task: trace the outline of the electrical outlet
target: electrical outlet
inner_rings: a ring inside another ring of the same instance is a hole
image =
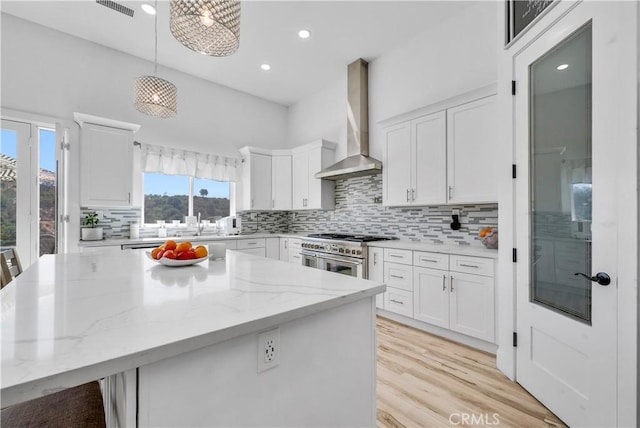
[[[279,327],[268,331],[258,334],[258,363],[257,372],[259,373],[279,365],[281,352],[280,345],[280,334]]]
[[[104,211],[100,210],[97,210],[95,211],[99,220],[104,219]]]
[[[459,217],[460,213],[460,210],[458,209],[452,209],[452,215],[458,215]]]

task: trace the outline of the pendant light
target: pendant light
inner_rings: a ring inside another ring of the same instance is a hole
[[[170,30],[174,37],[185,46],[192,50],[205,55],[219,57],[231,55],[239,48],[240,15],[240,0],[170,0]]]
[[[135,106],[138,111],[151,116],[166,118],[176,116],[177,112],[177,89],[175,85],[166,80],[156,77],[157,71],[157,41],[158,37],[157,30],[157,12],[155,16],[155,41],[154,64],[154,73],[152,77],[148,75],[139,77],[135,80]],[[157,0],[155,0],[155,6],[157,11]]]

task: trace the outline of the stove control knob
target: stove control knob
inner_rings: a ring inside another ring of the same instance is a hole
[[[357,250],[357,255],[361,255],[362,253],[362,251],[361,250]]]
[[[351,252],[351,250],[349,249],[345,249],[345,254],[350,254]]]
[[[343,253],[345,250],[342,248],[340,248],[339,251],[341,253]]]

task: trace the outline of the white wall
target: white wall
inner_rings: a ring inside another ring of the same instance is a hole
[[[138,141],[184,148],[204,152],[238,156],[236,149],[244,145],[279,148],[285,144],[287,117],[286,107],[164,67],[158,67],[158,76],[173,82],[178,87],[178,116],[168,119],[154,118],[138,112],[134,107],[134,78],[153,73],[154,63],[2,13],[2,40],[2,107],[71,120],[74,111],[142,125],[141,130],[135,135]]]
[[[383,151],[380,136],[377,131],[377,122],[395,115],[434,103],[497,81],[497,1],[482,1],[435,27],[429,28],[421,34],[370,62],[369,69],[369,88],[370,154],[381,160]],[[344,78],[328,86],[324,90],[305,99],[290,107],[287,140],[290,147],[320,138],[338,142],[337,159],[346,157],[346,82],[347,64],[345,64]]]

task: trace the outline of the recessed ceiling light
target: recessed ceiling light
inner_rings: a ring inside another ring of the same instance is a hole
[[[557,65],[557,70],[560,70],[561,71],[566,69],[570,66],[567,64],[562,64],[558,66]]]
[[[262,70],[266,71],[270,70],[271,66],[270,65],[265,63],[260,66]]]
[[[142,10],[148,14],[153,15],[157,14],[156,13],[156,9],[151,5],[147,4],[142,4],[141,6]]]
[[[303,39],[306,39],[310,37],[310,33],[311,34],[309,30],[303,29],[298,32],[298,36]]]

